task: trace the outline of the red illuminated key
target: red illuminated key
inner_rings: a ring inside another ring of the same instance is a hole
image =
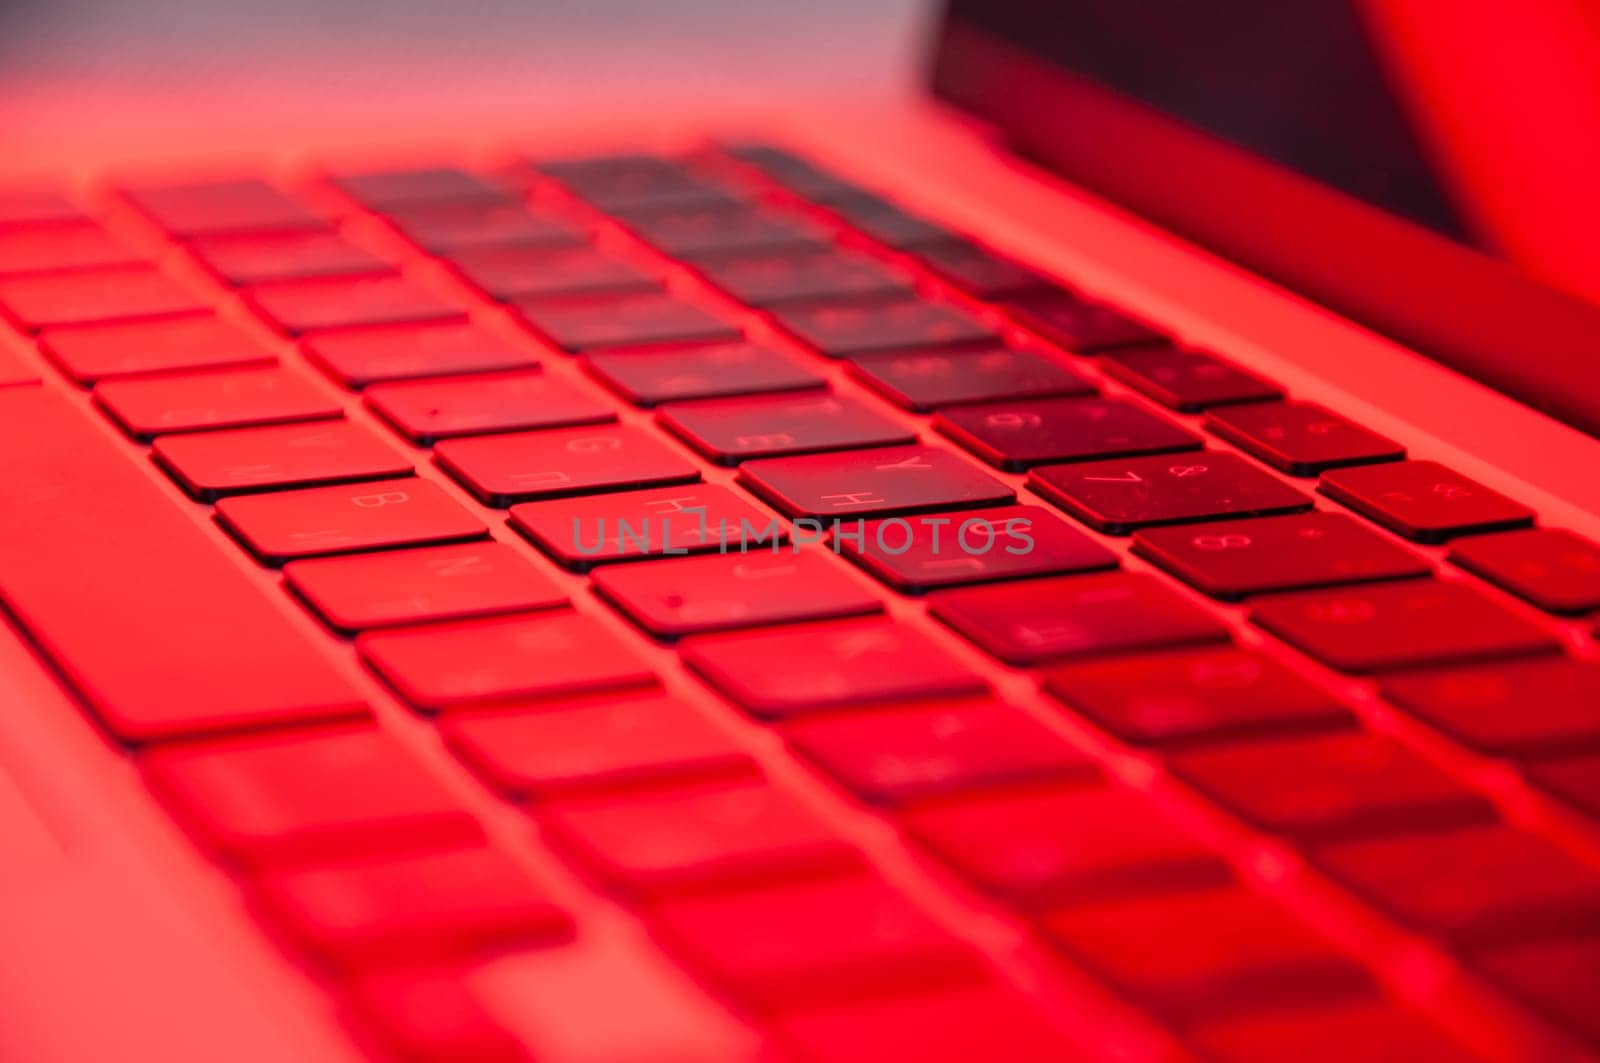
[[[0,281],[0,312],[22,329],[30,332],[57,326],[84,325],[169,317],[206,311],[209,307],[205,299],[153,268],[128,268],[79,274],[44,275]]]
[[[925,412],[950,405],[1055,396],[1093,394],[1095,384],[1042,355],[1030,351],[998,347],[985,351],[868,355],[852,359],[852,371],[867,384],[905,408]]]
[[[780,520],[750,504],[723,486],[691,483],[682,486],[519,504],[510,509],[510,523],[564,567],[581,571],[597,563],[713,551],[738,554],[742,547],[750,555],[769,555],[789,537]]]
[[[917,247],[916,256],[920,262],[950,283],[979,299],[992,300],[1036,289],[1052,287],[1050,281],[1032,269],[969,240],[952,239]]]
[[[828,208],[843,217],[852,227],[876,241],[896,250],[904,250],[932,243],[942,243],[957,238],[954,233],[924,218],[868,193],[858,193],[829,201]]]
[[[696,264],[696,268],[709,281],[743,303],[760,308],[769,308],[791,303],[910,295],[912,282],[873,257],[845,250],[831,250],[758,252],[716,257]]]
[[[514,374],[486,374],[429,380],[379,383],[366,389],[366,402],[395,427],[415,442],[427,444],[441,438],[516,430],[605,423],[617,419],[612,408],[586,392],[544,374],[523,372]]]
[[[1525,507],[1434,462],[1413,460],[1334,470],[1323,473],[1318,490],[1404,536],[1422,542],[1439,542],[1458,535],[1499,530],[1531,524],[1535,515]]]
[[[1087,301],[1059,288],[1016,296],[1005,301],[1003,308],[1025,326],[1075,352],[1087,353],[1162,340],[1163,336],[1151,326],[1104,304]]]
[[[1342,671],[1361,672],[1551,651],[1558,647],[1554,638],[1534,624],[1463,584],[1426,580],[1294,593],[1258,599],[1251,610],[1251,620],[1308,654]]]
[[[1278,733],[1353,727],[1354,714],[1326,693],[1274,659],[1233,645],[1086,661],[1056,667],[1046,674],[1046,691],[1128,743],[1166,746]]]
[[[647,432],[627,425],[590,427],[443,440],[435,449],[436,462],[482,500],[490,505],[505,506],[519,500],[556,497],[697,481],[701,475],[698,468]]]
[[[395,739],[374,728],[340,728],[272,734],[169,747],[140,758],[147,781],[206,846],[231,859],[252,864],[312,862],[349,855],[447,845],[479,836],[478,825],[428,767]]]
[[[1449,559],[1544,609],[1564,613],[1580,613],[1600,608],[1600,546],[1569,531],[1557,529],[1529,529],[1463,538],[1452,543]]]
[[[836,358],[879,352],[996,342],[999,338],[992,327],[953,305],[917,299],[858,304],[846,303],[817,306],[793,306],[776,311],[778,323],[823,354]]]
[[[348,631],[543,609],[566,604],[567,597],[554,582],[508,547],[489,541],[342,557],[296,561],[284,566],[285,582],[334,627]]]
[[[849,452],[756,460],[742,465],[738,480],[791,517],[835,518],[852,521],[858,517],[978,507],[1013,502],[1015,493],[1004,485],[943,448],[904,446]]]
[[[534,212],[523,205],[487,201],[480,203],[463,202],[421,205],[390,210],[387,215],[388,222],[412,241],[433,254],[447,255],[471,249],[498,247],[554,247],[579,245],[586,241],[585,231],[579,223],[552,215]]]
[[[1295,475],[1310,476],[1332,467],[1397,460],[1405,457],[1404,447],[1316,404],[1298,401],[1257,402],[1208,411],[1205,425],[1213,432],[1278,469]]]
[[[1068,398],[1035,400],[949,408],[936,415],[933,426],[990,464],[1008,470],[1023,470],[1039,463],[1200,449],[1202,442],[1198,436],[1136,405],[1118,399]]]
[[[771,396],[666,405],[657,414],[658,421],[712,461],[732,466],[746,459],[911,443],[916,434],[854,399],[825,395]]]
[[[0,233],[0,278],[33,274],[70,272],[88,269],[139,265],[144,258],[94,224],[30,228]]]
[[[1126,534],[1139,527],[1241,516],[1265,515],[1311,509],[1312,499],[1233,454],[1206,452],[1189,455],[1153,456],[1038,468],[1031,473],[1028,485],[1096,529],[1111,534]]]
[[[463,304],[441,297],[402,276],[381,276],[288,281],[254,287],[247,292],[246,299],[267,320],[286,333],[293,334],[366,325],[384,325],[466,320]]]
[[[951,658],[936,643],[913,628],[884,618],[841,621],[759,632],[695,637],[682,644],[687,663],[727,696],[753,714],[768,718],[787,718],[815,710],[886,701],[982,693],[988,687],[984,680]]]
[[[1093,762],[1023,711],[1003,703],[982,700],[882,708],[800,720],[785,726],[784,734],[791,745],[860,799],[879,804],[898,804],[926,797],[1010,783],[1094,775]]]
[[[635,794],[556,801],[545,805],[541,820],[548,833],[614,889],[635,896],[657,896],[789,877],[797,873],[855,866],[859,858],[816,814],[787,793],[766,782],[729,782],[676,787]]]
[[[223,495],[270,488],[346,482],[404,476],[414,471],[410,461],[369,430],[346,420],[163,436],[155,441],[151,455],[195,497],[211,502]]]
[[[1166,344],[1156,346],[1115,349],[1101,360],[1102,369],[1109,375],[1170,408],[1185,412],[1196,412],[1214,406],[1283,398],[1278,386],[1210,354],[1179,349]]]
[[[211,316],[193,316],[160,320],[107,325],[90,328],[50,329],[39,337],[40,348],[78,382],[89,385],[100,379],[174,371],[233,368],[274,364],[276,357],[265,344],[235,326]]]
[[[397,272],[393,264],[331,230],[207,237],[190,242],[189,249],[206,267],[227,283],[240,286],[266,282],[328,277],[379,275]]]
[[[138,187],[124,190],[124,195],[159,226],[180,239],[214,234],[280,230],[321,229],[327,223],[281,190],[261,180],[244,179],[157,187]]]
[[[1023,581],[939,591],[930,596],[930,612],[990,653],[1011,665],[1031,665],[1050,659],[1227,640],[1229,631],[1218,618],[1198,607],[1147,574],[1114,572]]]
[[[527,1063],[527,1049],[491,1017],[463,978],[448,969],[390,969],[355,979],[345,988],[345,998],[364,1029],[397,1058],[408,1060],[471,1060],[475,1063]]]
[[[406,700],[419,709],[436,710],[477,703],[569,695],[592,691],[654,684],[655,676],[625,643],[594,619],[571,611],[558,612],[364,633],[356,642],[362,657],[397,689]]]
[[[688,209],[649,213],[625,223],[636,235],[670,257],[692,260],[745,251],[789,248],[806,250],[827,247],[829,234],[823,227],[799,215],[790,215],[758,208],[716,207],[704,209]]]
[[[163,433],[323,420],[342,417],[343,409],[305,376],[278,369],[248,369],[235,371],[101,381],[95,389],[95,399],[134,437],[145,441]]]
[[[1381,682],[1383,697],[1467,745],[1492,753],[1528,756],[1555,755],[1600,744],[1600,664],[1555,656],[1389,675]]]
[[[1468,1053],[1423,1019],[1388,1000],[1362,996],[1353,1000],[1263,1009],[1198,1024],[1189,1031],[1189,1040],[1208,1058],[1224,1063],[1267,1063],[1274,1060],[1294,1060],[1298,1063],[1346,1063],[1353,1059],[1393,1061],[1426,1060],[1430,1063],[1470,1063],[1481,1058],[1477,1053]]]
[[[488,531],[477,518],[432,482],[411,478],[393,482],[322,487],[275,493],[233,496],[218,501],[216,517],[266,563],[275,564],[297,558],[482,538]]]
[[[1141,530],[1134,534],[1134,551],[1211,596],[1230,599],[1263,592],[1288,590],[1425,575],[1433,570],[1426,559],[1388,540],[1354,517],[1334,512],[1309,512],[1295,515]]]
[[[588,246],[562,247],[499,246],[458,251],[449,259],[456,270],[495,300],[507,301],[518,297],[532,298],[649,292],[660,290],[662,282],[654,275],[625,260]]]
[[[821,389],[827,385],[823,378],[788,355],[773,349],[745,343],[739,344],[649,352],[630,352],[584,356],[585,367],[633,404],[646,407],[674,401]]]
[[[1554,761],[1534,767],[1529,774],[1534,781],[1574,807],[1600,820],[1600,756],[1579,756]]]
[[[1594,1043],[1600,1043],[1600,1014],[1596,1013],[1593,1002],[1600,997],[1600,965],[1593,961],[1600,952],[1600,934],[1584,934],[1549,940],[1536,940],[1511,944],[1480,952],[1473,957],[1473,967],[1505,989]]]
[[[78,224],[88,219],[67,197],[47,189],[8,187],[0,191],[0,229],[6,229],[47,225]]]
[[[647,294],[567,304],[523,301],[515,305],[532,327],[557,347],[570,352],[620,348],[699,344],[737,341],[742,338],[742,329],[706,311],[669,294]]]
[[[349,196],[370,209],[379,212],[437,204],[512,204],[516,199],[509,190],[485,177],[452,166],[337,175],[331,180]]]
[[[504,370],[537,368],[539,361],[529,349],[471,324],[445,324],[403,328],[386,327],[367,330],[351,330],[316,336],[305,341],[306,355],[347,386],[357,388],[379,381]]]

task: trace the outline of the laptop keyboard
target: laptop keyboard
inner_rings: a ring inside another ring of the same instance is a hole
[[[1483,485],[1128,313],[787,152],[737,144],[678,158],[639,155],[326,177],[294,187],[259,180],[119,189],[108,202],[113,229],[144,234],[143,252],[55,196],[0,194],[0,310],[65,382],[38,387],[42,359],[0,352],[0,435],[12,512],[0,528],[0,590],[14,615],[203,849],[232,872],[277,941],[320,973],[371,1050],[408,1059],[523,1059],[525,1048],[457,970],[511,951],[557,954],[585,939],[584,914],[506,853],[436,770],[396,738],[314,640],[340,640],[495,797],[526,807],[561,862],[647,924],[656,943],[781,1057],[1048,1060],[1138,1052],[1050,1020],[1080,1005],[1019,976],[924,901],[951,890],[1017,928],[1170,1045],[1216,1059],[1558,1057],[1600,1044],[1600,662],[1600,548]],[[759,722],[793,762],[920,853],[917,890],[883,867],[742,742],[734,717]],[[1470,988],[1455,997],[1407,989],[1374,924]],[[258,565],[283,570],[278,603],[172,500],[205,507]],[[76,390],[174,481],[166,499],[66,394]],[[675,651],[699,691],[664,686],[653,648]],[[1498,1019],[1464,1014],[1461,1000],[1492,1000]],[[1026,707],[999,689],[1045,692]]]

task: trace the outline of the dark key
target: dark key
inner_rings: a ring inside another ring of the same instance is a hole
[[[826,386],[826,380],[784,352],[751,343],[650,352],[632,352],[584,355],[583,364],[596,376],[635,405],[647,407],[675,401],[821,389]]]
[[[667,405],[657,411],[657,420],[703,455],[720,464],[735,465],[746,459],[912,443],[916,434],[854,399],[829,395],[767,396]]]
[[[1406,537],[1421,542],[1440,542],[1458,535],[1494,531],[1530,525],[1535,517],[1531,510],[1433,461],[1409,460],[1378,465],[1331,470],[1321,476],[1319,491]]]
[[[1313,506],[1309,497],[1235,455],[1218,451],[1186,455],[1138,457],[1071,465],[1052,465],[1032,470],[1029,486],[1098,530],[1112,534],[1126,534],[1138,528],[1155,525],[1307,510]]]
[[[73,329],[49,330],[39,337],[40,348],[78,383],[87,385],[101,379],[185,370],[235,368],[274,364],[276,357],[264,343],[232,324],[211,316],[191,316],[178,318]]]
[[[724,151],[743,162],[758,169],[768,179],[796,195],[821,203],[842,199],[856,199],[867,194],[863,189],[817,167],[805,160],[783,150],[763,145],[725,146]]]
[[[1043,397],[1094,394],[1094,383],[1036,352],[1000,347],[987,351],[867,355],[852,359],[851,370],[868,385],[904,407],[921,412],[952,405]]]
[[[355,484],[222,498],[215,507],[218,520],[265,562],[276,565],[297,558],[484,538],[488,531],[481,522],[434,483],[413,478],[386,483]]]
[[[380,381],[506,370],[538,368],[539,362],[525,338],[521,345],[476,325],[463,323],[341,331],[309,338],[303,343],[306,355],[347,387],[358,388]]]
[[[384,258],[355,244],[334,231],[294,231],[201,237],[191,242],[188,249],[201,263],[225,282],[237,286],[277,281],[354,276],[371,276],[396,273],[396,267]]]
[[[910,249],[931,243],[943,243],[958,237],[949,230],[871,194],[860,194],[831,201],[826,206],[846,221],[852,228],[876,241],[896,250]]]
[[[1448,559],[1546,610],[1563,613],[1582,613],[1600,608],[1600,546],[1572,532],[1560,529],[1527,529],[1465,538],[1453,542]]]
[[[246,300],[273,325],[290,334],[367,325],[386,325],[466,320],[464,305],[452,299],[447,299],[399,275],[345,279],[323,279],[283,282],[251,288],[245,295]]]
[[[1355,730],[1316,735],[1283,737],[1175,753],[1170,762],[1174,771],[1241,818],[1266,831],[1304,840],[1409,832],[1492,819],[1494,809],[1484,797],[1462,786],[1446,773],[1392,740]]]
[[[1532,780],[1564,801],[1593,818],[1600,819],[1600,756],[1573,756],[1535,766],[1529,773]]]
[[[934,427],[989,463],[1001,469],[1020,471],[1044,462],[1071,461],[1116,456],[1197,450],[1203,445],[1200,437],[1135,404],[1111,398],[1063,398],[1028,400],[944,409],[934,417]]]
[[[599,210],[631,219],[648,217],[657,213],[702,210],[734,210],[748,205],[747,198],[721,182],[682,170],[664,170],[657,173],[642,172],[605,179],[587,180],[573,184],[574,193]]]
[[[391,210],[387,215],[388,223],[423,249],[437,255],[448,255],[473,249],[496,247],[557,247],[582,245],[588,239],[584,228],[577,222],[545,213],[537,213],[522,205],[485,201],[427,205]]]
[[[746,251],[784,249],[807,250],[825,248],[828,243],[828,233],[823,227],[801,216],[758,208],[713,209],[654,212],[626,223],[633,233],[663,253],[675,258],[693,260]]]
[[[1036,289],[1053,287],[1052,282],[1034,270],[969,240],[954,239],[937,243],[918,246],[915,250],[916,258],[925,266],[953,285],[980,299],[992,300]]]
[[[597,187],[614,183],[627,184],[669,179],[685,172],[682,164],[671,158],[639,152],[630,152],[535,161],[532,165],[535,171],[574,188]]]
[[[509,190],[479,175],[455,168],[439,167],[408,170],[339,175],[332,181],[347,194],[367,208],[381,213],[424,205],[468,203],[512,203],[516,199]]]
[[[627,426],[597,426],[444,440],[434,449],[436,462],[487,504],[503,507],[517,501],[698,481],[700,469],[645,431]]]
[[[969,508],[1013,502],[1015,495],[1011,489],[943,448],[909,446],[830,454],[755,460],[740,467],[739,481],[791,517],[822,517],[851,518],[935,510]]]
[[[869,521],[857,525],[845,520],[831,530],[836,549],[887,584],[904,593],[919,593],[936,588],[1011,579],[1113,568],[1119,563],[1115,554],[1039,506],[1010,506],[1001,508]]]
[[[1463,584],[1426,580],[1302,592],[1257,599],[1251,611],[1251,620],[1315,658],[1341,671],[1364,672],[1553,651],[1559,643],[1536,625]]]
[[[102,382],[95,387],[95,399],[130,435],[145,441],[165,433],[342,418],[344,411],[305,376],[274,368],[166,376],[117,379]]]
[[[1600,997],[1600,965],[1593,959],[1600,954],[1600,932],[1549,939],[1534,939],[1479,951],[1472,958],[1473,967],[1488,979],[1593,1043],[1600,1044],[1600,1017],[1592,1003]]]
[[[649,272],[614,255],[589,247],[498,246],[457,251],[449,260],[457,271],[496,300],[650,292],[661,289],[660,280]]]
[[[510,508],[510,523],[563,566],[580,572],[597,563],[708,552],[770,554],[789,538],[780,521],[724,487],[707,484],[688,484],[679,486],[519,504]]]
[[[1206,414],[1206,428],[1278,469],[1298,476],[1310,476],[1333,467],[1399,460],[1406,456],[1404,447],[1314,403],[1290,400],[1279,402],[1259,402],[1213,409]]]
[[[84,325],[152,319],[199,313],[210,309],[207,300],[154,268],[131,268],[78,274],[45,275],[0,281],[0,313],[27,333],[57,326]]]
[[[0,233],[0,278],[46,273],[64,273],[95,269],[135,266],[144,263],[144,256],[137,253],[96,225],[90,224],[33,227]]]
[[[367,389],[365,396],[368,404],[407,437],[423,445],[447,437],[527,429],[561,427],[611,422],[617,418],[612,408],[587,392],[537,371],[508,374],[482,374],[426,380],[379,383]]]
[[[230,233],[325,229],[326,221],[282,190],[262,180],[245,179],[171,186],[124,189],[125,197],[168,233],[181,239]]]
[[[1261,592],[1289,590],[1426,575],[1433,570],[1428,560],[1388,540],[1366,524],[1344,513],[1308,512],[1302,514],[1137,531],[1133,539],[1135,552],[1215,598],[1234,599]]]
[[[1149,347],[1115,349],[1101,359],[1102,368],[1109,375],[1170,408],[1185,412],[1195,412],[1214,406],[1283,398],[1283,392],[1278,386],[1210,354],[1178,349],[1166,344]]]
[[[1044,686],[1049,693],[1128,743],[1166,747],[1276,734],[1354,727],[1354,714],[1321,689],[1269,656],[1234,646],[1219,646],[1078,662],[1055,667],[1047,673]]]
[[[908,299],[883,302],[789,307],[774,312],[779,324],[825,355],[838,358],[883,351],[894,351],[997,342],[998,336],[991,326],[953,305],[917,299]]]
[[[1230,634],[1221,620],[1188,601],[1148,574],[1114,572],[1005,583],[935,592],[929,599],[931,613],[1009,665],[1030,665],[1053,659],[1227,640]]]
[[[1384,698],[1462,743],[1491,754],[1527,757],[1555,756],[1600,744],[1600,664],[1555,656],[1386,675],[1380,688]]]
[[[743,338],[740,328],[699,307],[667,294],[645,294],[566,305],[554,305],[522,301],[515,305],[530,325],[558,348],[572,352],[617,348],[701,344],[731,342]]]
[[[8,187],[0,190],[0,229],[79,224],[89,219],[67,197],[49,189]]]
[[[1163,340],[1164,336],[1153,327],[1107,305],[1088,301],[1061,288],[1021,295],[1004,301],[1003,308],[1024,326],[1075,352],[1088,353]]]
[[[840,249],[748,253],[715,257],[697,264],[696,268],[709,281],[739,301],[759,308],[771,308],[790,303],[910,295],[912,282],[877,259],[861,253]]]
[[[343,420],[161,436],[152,447],[152,456],[176,478],[191,495],[210,502],[223,495],[266,489],[361,481],[409,475],[414,470],[411,461],[365,427]]]

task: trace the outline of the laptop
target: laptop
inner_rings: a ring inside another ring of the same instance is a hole
[[[536,1060],[548,1062],[1597,1059],[1600,1047],[1600,277],[1594,255],[1594,23],[1560,3],[1431,17],[1403,4],[1190,5],[956,0],[932,17],[921,91],[905,102],[663,108],[638,84],[636,113],[495,112],[408,128],[260,119],[179,135],[101,114],[104,156],[39,151],[8,163],[0,203],[0,955],[0,1059],[33,1061]]]

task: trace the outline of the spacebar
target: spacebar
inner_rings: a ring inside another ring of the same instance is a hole
[[[365,707],[354,688],[251,578],[151,480],[84,414],[45,388],[0,389],[0,600],[112,734],[131,743],[364,713]]]

